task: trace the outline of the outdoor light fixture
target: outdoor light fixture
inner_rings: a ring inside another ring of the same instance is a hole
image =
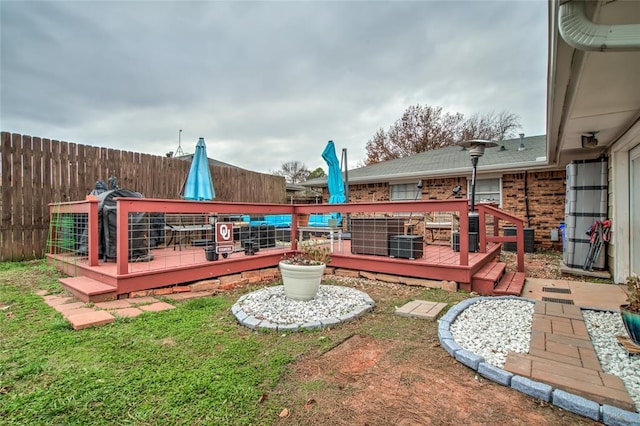
[[[470,140],[466,141],[458,142],[458,145],[468,149],[472,164],[472,172],[471,195],[471,213],[475,212],[475,188],[478,159],[484,155],[485,148],[489,148],[494,147],[498,145],[497,143],[491,141],[481,140]]]
[[[589,134],[581,136],[581,144],[583,148],[593,148],[597,147],[598,143],[598,139],[594,135],[598,132],[589,132]]]
[[[460,185],[456,185],[452,190],[452,192],[451,194],[447,199],[451,197],[457,197],[460,192],[461,192],[462,188]]]

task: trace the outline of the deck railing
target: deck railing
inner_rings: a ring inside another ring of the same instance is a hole
[[[191,217],[196,223],[181,224],[183,230],[200,231],[205,240],[213,239],[213,223],[221,218],[235,218],[253,216],[290,215],[289,242],[277,248],[291,251],[297,249],[297,237],[310,229],[299,225],[299,218],[309,214],[341,213],[343,220],[339,227],[341,233],[347,233],[358,218],[373,218],[405,223],[403,229],[394,228],[396,233],[411,233],[424,234],[425,228],[418,220],[433,212],[449,212],[458,219],[459,230],[469,229],[468,199],[424,201],[381,202],[344,204],[317,204],[313,205],[259,204],[228,202],[201,202],[176,200],[138,198],[117,198],[115,211],[116,223],[116,237],[115,258],[117,275],[126,275],[132,273],[131,244],[136,238],[143,238],[148,245],[149,230],[153,225],[151,218],[155,215],[161,215],[163,222],[162,232],[172,229],[168,218],[180,218]],[[97,266],[99,262],[99,242],[105,230],[103,221],[98,219],[99,212],[97,199],[77,202],[50,204],[51,221],[49,255],[57,254],[65,250],[71,255],[85,256],[88,266]],[[488,242],[516,241],[517,245],[519,271],[524,271],[524,221],[491,206],[477,205],[480,220],[479,251],[486,254]],[[54,243],[60,240],[60,232],[69,226],[62,219],[66,215],[77,215],[83,223],[82,235],[73,237],[74,244],[60,247]],[[459,266],[469,266],[470,238],[468,232],[458,232]],[[515,224],[516,236],[498,236],[498,228],[500,219]],[[137,232],[136,225],[132,224],[132,218],[141,215],[146,218],[140,225],[141,232]],[[486,216],[494,217],[493,223],[486,224]],[[355,241],[351,240],[351,247],[353,252]],[[417,227],[411,224],[418,219]],[[83,252],[78,246],[86,247]],[[163,246],[166,240],[163,232]]]
[[[479,229],[480,247],[480,252],[486,252],[487,242],[516,242],[517,264],[517,270],[524,273],[524,220],[515,216],[498,209],[490,205],[479,204],[478,207],[480,230]],[[500,236],[498,232],[500,228],[500,220],[503,220],[514,225],[516,229],[516,236]],[[493,235],[488,235],[486,227],[487,220],[487,216],[493,216]]]

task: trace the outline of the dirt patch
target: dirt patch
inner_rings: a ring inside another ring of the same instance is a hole
[[[568,274],[563,274],[560,269],[562,258],[562,253],[554,251],[542,251],[544,252],[526,253],[525,257],[526,276],[531,278],[554,279],[570,281],[582,281],[608,283],[612,283],[612,281],[598,278]],[[502,251],[501,256],[501,261],[507,264],[507,270],[515,271],[517,263],[516,257],[516,253]]]
[[[352,382],[354,377],[363,375],[377,364],[380,358],[389,350],[391,346],[388,341],[377,341],[369,336],[363,335],[353,335],[333,349],[321,356],[318,363],[321,367],[332,366],[331,369],[337,374],[333,374],[333,378],[340,382]]]
[[[557,424],[591,425],[596,423],[487,380],[455,361],[436,342],[427,345],[357,334],[348,338],[331,350],[319,356],[310,356],[299,360],[292,368],[289,376],[276,390],[280,398],[292,398],[287,417],[280,420],[282,424],[328,425],[433,425],[456,424],[508,424],[512,425]]]

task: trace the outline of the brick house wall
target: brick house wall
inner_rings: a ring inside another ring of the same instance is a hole
[[[525,223],[525,227],[531,227],[534,231],[535,249],[547,249],[562,250],[561,238],[559,233],[559,241],[555,242],[551,241],[551,230],[558,230],[558,225],[564,221],[565,197],[565,170],[557,171],[551,171],[509,174],[503,175],[502,180],[503,193],[502,200],[504,210],[526,220],[525,185],[525,176],[527,180],[529,210],[529,221]]]
[[[562,250],[561,236],[558,231],[559,241],[551,241],[551,230],[558,230],[558,225],[564,221],[565,185],[565,170],[502,174],[502,209],[509,213],[521,218],[525,219],[525,226],[534,229],[534,243],[535,249],[552,250]],[[453,188],[458,185],[462,186],[461,197],[467,197],[467,177],[453,177],[451,178],[423,179],[422,200],[440,200],[449,197]],[[352,184],[349,188],[349,195],[351,203],[368,202],[379,202],[390,201],[390,185],[386,182],[364,184]],[[525,199],[525,177],[527,182],[529,209],[529,218],[527,222],[527,211]],[[328,190],[324,187],[323,194],[323,203],[328,201]]]

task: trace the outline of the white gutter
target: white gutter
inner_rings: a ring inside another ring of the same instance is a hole
[[[560,34],[567,44],[579,50],[590,51],[614,52],[619,51],[640,51],[640,24],[614,25],[601,25],[593,23],[586,15],[583,1],[569,1],[560,5],[558,20]]]

